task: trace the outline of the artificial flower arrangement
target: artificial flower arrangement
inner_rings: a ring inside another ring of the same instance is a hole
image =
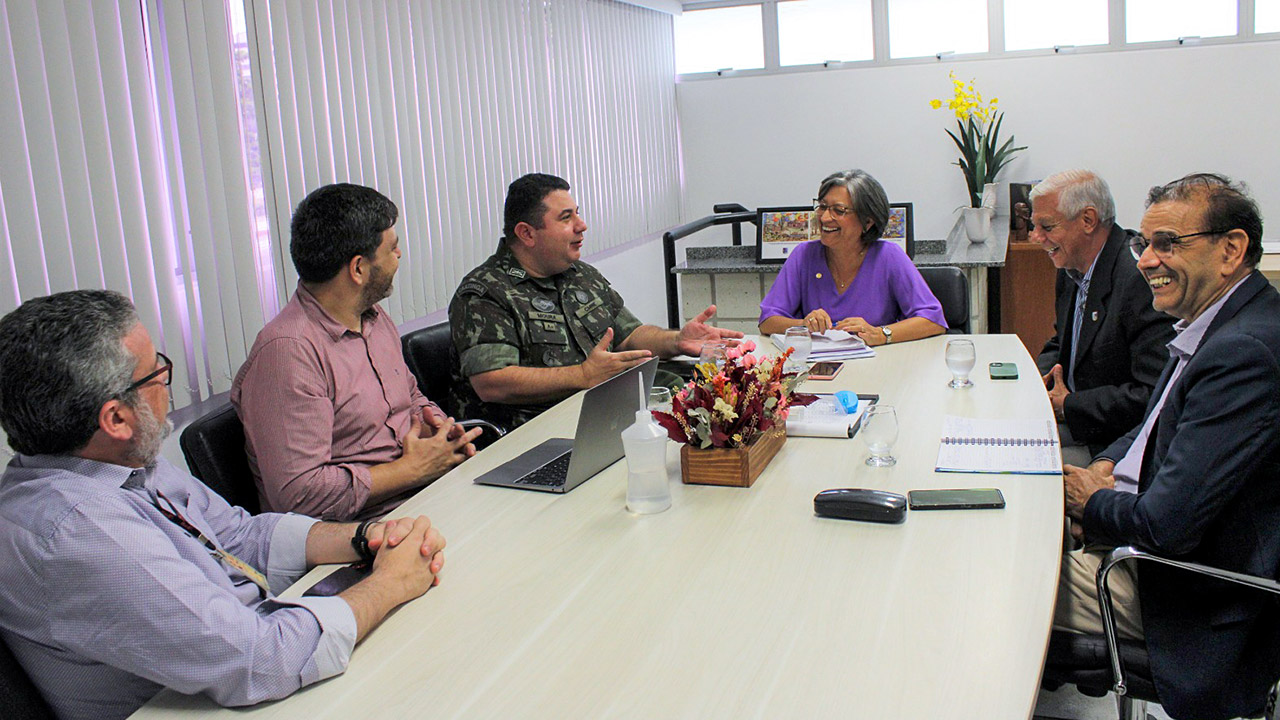
[[[783,371],[786,359],[793,351],[789,348],[777,357],[761,359],[750,354],[757,347],[750,340],[727,349],[725,363],[719,370],[712,362],[697,365],[695,378],[674,395],[671,413],[653,411],[654,419],[665,429],[672,440],[702,449],[747,447],[760,435],[784,423],[792,405],[806,406],[818,397],[792,392],[803,376]]]
[[[954,95],[945,106],[955,114],[959,133],[946,130],[962,155],[955,164],[960,167],[966,181],[972,207],[979,207],[984,186],[995,181],[998,174],[1016,153],[1027,148],[1014,145],[1013,134],[1002,144],[998,141],[1004,114],[998,110],[999,99],[994,97],[986,102],[975,88],[973,79],[966,84],[951,72],[949,76],[953,84]],[[940,98],[930,101],[931,108],[941,109],[944,103]]]

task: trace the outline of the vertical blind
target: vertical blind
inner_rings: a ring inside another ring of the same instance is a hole
[[[109,288],[131,296],[158,347],[175,359],[174,401],[180,407],[226,389],[263,319],[260,289],[254,281],[252,245],[246,241],[249,209],[228,38],[226,6],[219,0],[125,0],[98,2],[67,0],[0,0],[0,239],[0,313],[6,313],[26,299],[69,289]]]
[[[282,286],[290,290],[297,282],[287,251],[289,212],[311,190],[328,182],[349,181],[375,187],[399,204],[403,255],[394,295],[384,304],[399,322],[445,308],[460,278],[492,252],[501,233],[503,200],[507,183],[527,172],[550,172],[567,178],[589,224],[586,253],[607,249],[675,224],[679,216],[679,174],[674,95],[674,50],[670,15],[611,0],[248,0],[260,71],[265,176],[275,196],[275,229]]]
[[[174,402],[180,408],[226,390],[258,331],[286,300],[297,279],[287,253],[289,215],[304,194],[327,182],[348,181],[374,186],[398,202],[404,258],[388,308],[399,322],[443,309],[462,275],[491,254],[501,230],[501,206],[507,183],[524,172],[551,172],[568,178],[589,222],[587,253],[620,245],[677,223],[680,183],[674,96],[674,55],[670,15],[609,0],[0,0],[0,315],[33,297],[76,288],[109,288],[130,295],[159,348],[175,360]],[[239,89],[251,73],[254,92]]]

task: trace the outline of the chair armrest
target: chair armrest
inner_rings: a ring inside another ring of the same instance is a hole
[[[497,438],[505,437],[507,431],[493,423],[482,419],[459,420],[456,424],[465,429],[470,429],[476,427],[480,427]]]
[[[1112,568],[1122,562],[1142,560],[1161,564],[1280,595],[1280,583],[1272,579],[1254,576],[1204,565],[1161,557],[1130,546],[1122,546],[1110,552],[1099,568],[1096,580],[1099,602],[1114,680],[1114,692],[1119,696],[1125,695],[1126,688],[1115,626],[1112,598],[1107,583],[1107,579]]]

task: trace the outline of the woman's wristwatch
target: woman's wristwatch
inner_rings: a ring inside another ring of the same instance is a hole
[[[891,343],[892,339],[893,332],[891,328],[887,325],[880,328],[885,337],[885,344]]]

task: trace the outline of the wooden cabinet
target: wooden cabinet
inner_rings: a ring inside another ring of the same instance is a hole
[[[1055,300],[1054,295],[1056,268],[1040,245],[1030,242],[1015,242],[1010,240],[1006,263],[1000,274],[1000,332],[1017,334],[1031,356],[1036,357],[1046,342],[1054,333]]]

